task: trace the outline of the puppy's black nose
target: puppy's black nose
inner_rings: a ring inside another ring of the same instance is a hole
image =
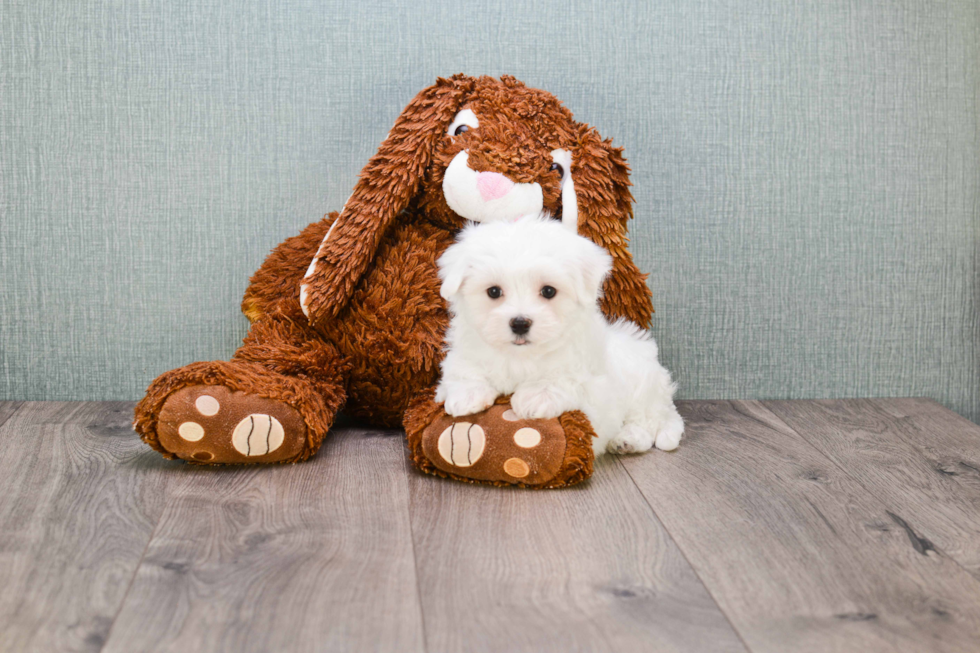
[[[529,331],[533,321],[526,317],[520,316],[521,317],[516,317],[510,320],[509,324],[513,333],[517,335],[526,335]]]

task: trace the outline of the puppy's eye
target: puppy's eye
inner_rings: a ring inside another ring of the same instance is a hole
[[[557,163],[552,163],[550,167],[550,171],[556,171],[559,173],[559,177],[563,179],[564,175],[564,167]]]
[[[469,130],[469,126],[465,124],[462,124],[455,128],[454,135],[460,135],[465,132]]]
[[[541,295],[546,299],[551,299],[555,297],[558,291],[552,286],[547,285],[542,287],[541,291]]]
[[[493,286],[487,289],[487,295],[492,299],[499,299],[502,295],[502,289],[498,286]]]

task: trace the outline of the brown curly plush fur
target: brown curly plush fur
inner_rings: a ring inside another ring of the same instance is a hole
[[[314,454],[339,409],[380,427],[409,426],[437,407],[426,398],[437,381],[449,314],[440,295],[436,261],[465,222],[448,207],[441,188],[445,171],[455,155],[466,148],[473,170],[500,172],[516,182],[541,184],[545,209],[558,216],[562,211],[559,175],[550,170],[552,149],[570,150],[579,215],[578,231],[613,254],[613,271],[605,285],[601,306],[609,318],[625,317],[647,328],[652,312],[649,289],[627,250],[627,222],[632,216],[629,170],[621,151],[587,125],[575,122],[570,112],[550,93],[528,88],[512,77],[491,78],[457,75],[426,88],[405,108],[377,153],[368,162],[342,212],[330,214],[276,248],[253,277],[241,307],[253,326],[231,362],[196,363],[164,374],[153,383],[137,409],[136,429],[147,443],[164,453],[155,434],[158,411],[171,393],[192,384],[218,384],[290,404],[303,416],[308,430],[306,447],[296,461]],[[574,411],[561,418],[571,440],[568,469],[548,485],[570,484],[591,474],[590,426],[584,416]],[[480,127],[450,138],[445,132],[456,114],[466,106],[479,115]],[[412,448],[416,463],[426,472],[431,470]],[[301,286],[305,295],[308,317],[301,306]]]

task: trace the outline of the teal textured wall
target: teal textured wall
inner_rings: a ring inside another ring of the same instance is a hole
[[[0,399],[136,399],[154,375],[185,362],[230,356],[247,327],[237,308],[248,278],[275,244],[344,202],[360,170],[409,98],[439,75],[510,73],[561,98],[575,114],[626,148],[633,170],[637,207],[632,251],[651,278],[656,310],[654,332],[686,398],[926,395],[977,421],[980,415],[980,6],[975,0],[924,2],[809,0],[790,2],[455,1],[451,2],[152,0],[145,2],[0,0]]]

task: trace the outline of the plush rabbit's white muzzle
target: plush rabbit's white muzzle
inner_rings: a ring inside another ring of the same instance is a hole
[[[443,192],[449,207],[461,217],[477,222],[509,221],[525,215],[540,213],[543,207],[543,195],[541,187],[538,183],[516,183],[502,174],[494,172],[477,172],[468,166],[468,153],[464,150],[457,154],[447,168],[443,183]]]

